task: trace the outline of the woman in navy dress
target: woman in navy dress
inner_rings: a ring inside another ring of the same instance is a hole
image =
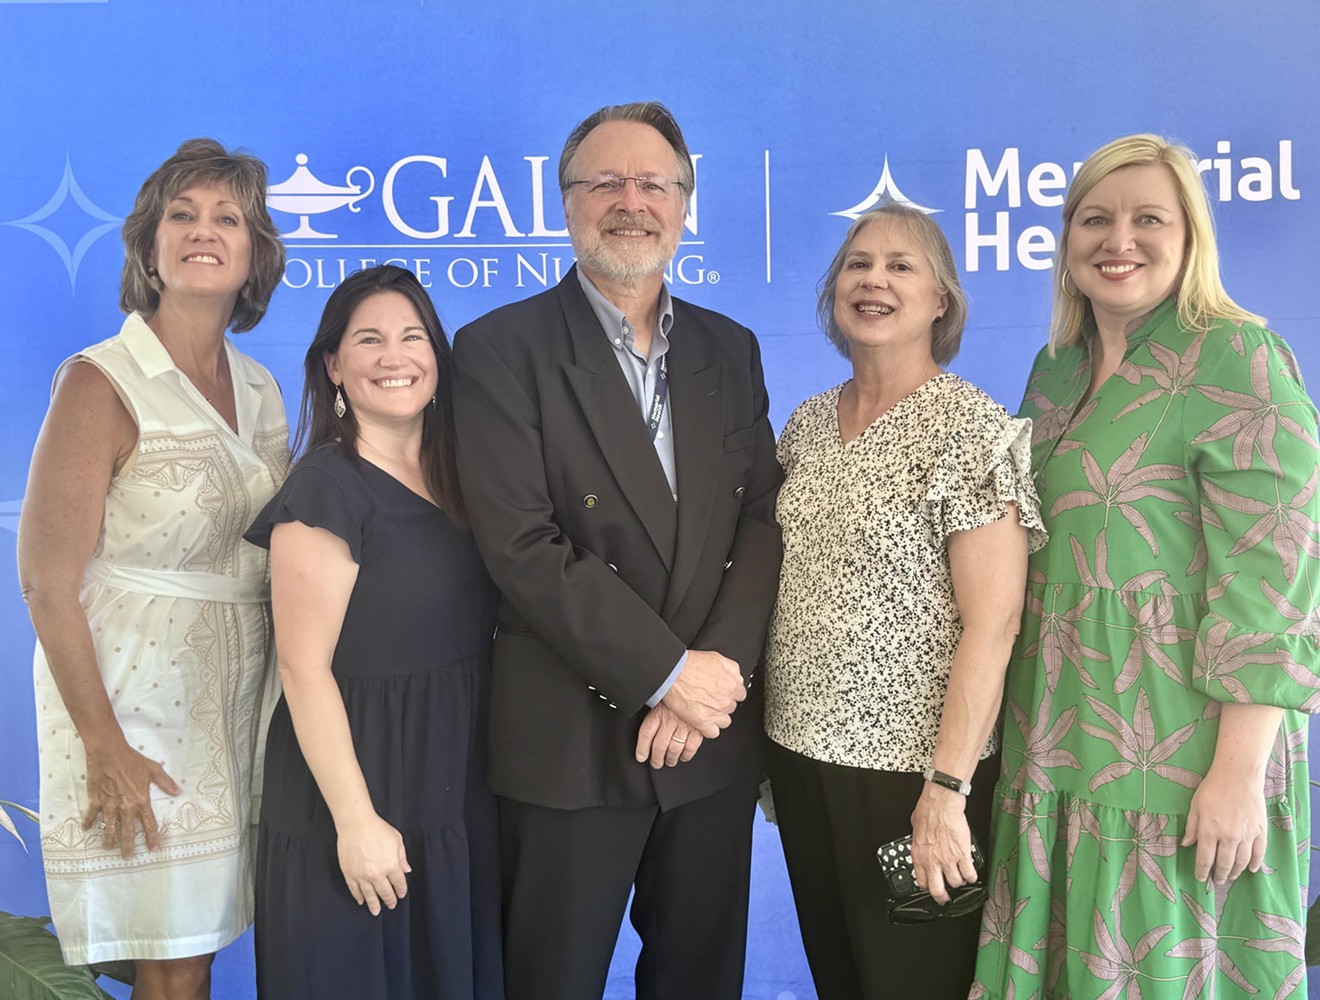
[[[411,272],[384,265],[352,275],[331,296],[309,352],[297,442],[308,450],[246,536],[271,550],[272,601],[279,668],[285,690],[270,727],[257,859],[256,948],[259,995],[267,998],[350,997],[359,1000],[424,997],[496,999],[502,997],[495,806],[484,780],[484,713],[495,594],[466,526],[454,464],[450,409],[451,350],[428,296]]]

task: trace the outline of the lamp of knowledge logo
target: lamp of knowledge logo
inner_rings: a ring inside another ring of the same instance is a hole
[[[1064,163],[1045,160],[1024,166],[1020,147],[1007,147],[995,153],[979,148],[966,148],[964,162],[963,271],[974,272],[990,267],[1003,272],[1015,266],[1033,271],[1052,268],[1057,239],[1056,229],[1042,225],[1022,225],[1017,210],[1062,207],[1068,184],[1082,164],[1078,160],[1065,167]],[[1195,166],[1205,181],[1210,198],[1221,203],[1240,201],[1252,203],[1301,200],[1302,193],[1295,183],[1293,141],[1281,138],[1265,155],[1233,156],[1232,141],[1220,139],[1215,144],[1216,155],[1197,160]],[[885,200],[907,204],[929,214],[943,211],[915,203],[898,188],[886,154],[879,182],[868,196],[854,206],[830,214],[853,219]],[[951,243],[957,247],[953,221],[943,222]],[[994,208],[989,215],[982,214],[985,207]]]
[[[294,231],[284,234],[286,239],[334,239],[336,235],[318,232],[309,223],[310,216],[329,212],[347,206],[351,212],[359,212],[358,202],[364,199],[374,190],[375,180],[370,170],[364,166],[353,167],[347,172],[344,186],[336,186],[325,183],[314,177],[307,167],[308,156],[300,153],[295,158],[297,168],[287,181],[268,187],[267,206],[271,209],[300,216],[300,224]],[[367,190],[351,183],[354,175],[359,172],[366,174]]]

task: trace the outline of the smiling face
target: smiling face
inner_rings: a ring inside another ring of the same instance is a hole
[[[1174,176],[1167,166],[1158,163],[1121,167],[1104,176],[1080,201],[1067,229],[1066,260],[1075,288],[1090,301],[1097,323],[1101,328],[1122,330],[1134,319],[1146,315],[1173,293],[1181,277],[1187,238],[1187,225]]]
[[[216,296],[236,299],[250,273],[252,250],[247,222],[238,203],[227,187],[197,186],[186,189],[168,201],[156,231],[155,239],[148,263],[158,271],[162,300],[169,296]]]
[[[834,322],[848,343],[850,356],[856,359],[862,351],[881,349],[930,355],[933,323],[947,311],[948,297],[940,292],[926,251],[901,220],[881,217],[857,232],[847,250],[835,285]]]
[[[437,387],[437,363],[435,349],[413,304],[400,292],[383,291],[363,299],[353,311],[336,352],[325,356],[326,370],[332,382],[340,386],[360,426],[368,424],[395,424],[420,420],[424,407],[430,404]]]
[[[627,181],[612,197],[602,198],[587,194],[586,185],[574,185],[564,196],[564,210],[569,234],[580,266],[594,282],[598,277],[629,285],[661,273],[677,251],[686,209],[684,193],[676,187],[660,200],[643,200],[635,182]],[[658,130],[644,124],[622,120],[605,122],[592,130],[580,144],[571,164],[575,181],[606,173],[627,177],[652,176],[672,180],[679,177],[675,152]]]

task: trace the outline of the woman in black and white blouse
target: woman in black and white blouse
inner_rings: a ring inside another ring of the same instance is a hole
[[[1045,541],[1030,476],[1030,423],[1013,419],[979,389],[941,368],[958,350],[967,308],[946,239],[929,216],[903,205],[885,205],[855,221],[822,282],[818,312],[822,328],[853,367],[853,378],[800,404],[783,431],[778,453],[787,475],[777,505],[784,538],[784,566],[767,652],[766,717],[775,805],[807,955],[821,1000],[890,996],[897,983],[920,984],[922,998],[967,997],[979,924],[973,916],[899,927],[891,921],[876,858],[876,847],[911,832],[915,880],[939,902],[977,876],[970,854],[973,828],[984,842],[996,766],[994,729],[1005,669],[1021,616],[1028,551]]]

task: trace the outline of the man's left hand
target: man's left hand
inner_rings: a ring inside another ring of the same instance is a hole
[[[649,759],[652,768],[657,769],[688,761],[695,755],[703,740],[701,733],[687,725],[671,710],[662,701],[649,711],[640,728],[635,753],[637,762],[645,762]]]

